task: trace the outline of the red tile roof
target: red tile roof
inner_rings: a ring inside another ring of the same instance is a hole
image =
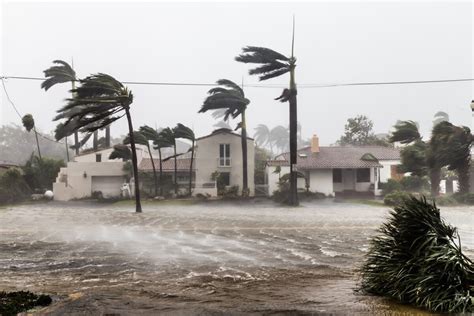
[[[381,165],[378,161],[383,161],[383,160],[400,160],[400,154],[398,148],[384,147],[383,146],[330,146],[330,147],[320,147],[320,151],[318,153],[311,153],[311,147],[302,148],[302,149],[298,150],[297,167],[301,169],[332,169],[332,168],[370,168],[370,167],[380,167]],[[289,166],[289,153],[284,153],[276,157],[276,159],[267,162],[270,166]],[[364,154],[371,153],[378,161],[361,159]]]
[[[189,171],[191,159],[189,158],[184,158],[179,159],[178,157],[177,162],[177,170],[180,171]],[[143,158],[140,163],[138,167],[139,171],[151,171],[153,170],[151,160],[150,158]],[[170,172],[174,171],[174,159],[170,159],[162,162],[162,167],[164,172]],[[159,169],[159,159],[153,159],[154,161],[155,167],[158,172]],[[195,164],[193,164],[193,169],[195,169]]]

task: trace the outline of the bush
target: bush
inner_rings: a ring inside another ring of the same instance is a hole
[[[457,205],[458,203],[458,201],[452,196],[447,195],[443,196],[439,196],[435,198],[431,198],[430,200],[434,201],[437,205],[444,206]]]
[[[416,192],[429,191],[430,188],[428,179],[426,177],[412,176],[405,176],[407,177],[403,177],[400,181],[400,185],[404,191],[412,192]]]
[[[451,196],[458,202],[464,204],[470,205],[474,205],[474,193],[463,193],[465,194],[460,193],[456,193]]]
[[[239,186],[229,186],[231,187],[224,188],[221,195],[225,198],[230,199],[236,198],[240,195],[238,195],[239,190]]]
[[[0,204],[12,203],[21,201],[26,199],[31,194],[31,190],[23,178],[21,171],[17,168],[11,168],[4,173],[0,178]]]
[[[474,284],[474,275],[473,262],[462,253],[456,229],[448,225],[441,219],[439,210],[434,204],[427,202],[425,198],[411,197],[405,200],[390,213],[390,217],[378,231],[380,235],[373,238],[364,264],[361,269],[362,280],[360,286],[364,292],[389,297],[405,303],[428,309],[433,312],[444,312],[457,313],[474,311],[474,304],[471,295]]]
[[[397,181],[393,179],[388,179],[388,181],[384,183],[380,183],[380,184],[379,188],[382,190],[382,194],[385,195],[387,195],[393,192],[398,191],[402,191],[402,186],[399,181]]]
[[[387,205],[393,206],[398,205],[410,197],[410,194],[406,192],[402,191],[394,191],[394,192],[387,194],[384,198],[384,204]]]
[[[32,190],[38,189],[42,193],[48,189],[52,189],[52,185],[55,181],[61,167],[65,166],[64,160],[57,160],[48,158],[44,158],[40,159],[36,156],[32,156],[22,168],[24,173],[24,178],[26,182]]]
[[[17,292],[0,292],[0,314],[5,316],[10,315],[17,315],[17,314],[28,310],[36,306],[46,306],[52,303],[52,298],[48,295],[37,295],[33,293],[26,291],[21,291]]]

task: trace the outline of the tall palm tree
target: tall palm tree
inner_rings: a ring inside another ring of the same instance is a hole
[[[178,123],[176,127],[174,129],[176,138],[182,138],[191,141],[191,147],[190,149],[191,153],[191,157],[189,173],[189,195],[192,195],[192,181],[193,169],[193,165],[195,146],[195,135],[192,129],[180,123]]]
[[[245,96],[243,89],[230,80],[224,79],[217,80],[218,87],[213,88],[208,91],[209,96],[205,100],[198,113],[203,113],[212,110],[225,110],[224,115],[224,122],[230,117],[235,118],[240,115],[241,119],[239,126],[241,129],[241,136],[243,171],[243,179],[242,196],[249,196],[248,179],[248,159],[247,136],[246,119],[245,112],[250,101]]]
[[[47,91],[52,87],[57,84],[71,82],[72,90],[75,90],[76,81],[80,80],[76,77],[76,73],[73,68],[73,67],[66,62],[61,60],[54,60],[53,63],[54,65],[44,71],[46,79],[41,83],[41,87]],[[74,146],[71,147],[75,150],[76,155],[79,155],[79,150],[87,141],[91,136],[86,134],[83,140],[79,141],[78,131],[74,131]],[[106,126],[106,147],[110,147],[110,126]],[[93,136],[93,146],[94,150],[98,150],[98,137],[97,132]],[[71,134],[62,134],[65,139],[67,144],[67,137]]]
[[[257,145],[263,147],[267,145],[271,146],[270,147],[270,151],[273,153],[272,143],[270,141],[270,130],[268,126],[264,124],[260,124],[253,130],[255,130],[255,134],[254,135]]]
[[[162,137],[163,141],[169,144],[173,145],[169,147],[173,147],[174,151],[174,155],[167,158],[169,159],[173,158],[174,160],[174,191],[177,196],[178,192],[177,173],[177,152],[176,139],[175,130],[168,127],[164,128],[160,133],[161,138]]]
[[[288,148],[288,144],[289,132],[287,128],[281,125],[278,125],[273,128],[272,128],[270,132],[270,136],[269,140],[271,144],[272,144],[277,148],[279,149],[279,153],[285,152]]]
[[[22,121],[23,125],[28,132],[31,132],[29,131],[33,130],[35,135],[37,145],[38,155],[41,161],[42,159],[39,142],[38,138],[38,134],[35,127],[35,122],[33,117],[31,114],[27,114],[22,117]]]
[[[60,109],[54,120],[65,119],[64,125],[67,126],[73,121],[72,132],[79,131],[93,132],[109,125],[126,115],[129,130],[135,188],[136,212],[142,212],[140,197],[139,183],[136,150],[130,107],[133,101],[133,95],[125,86],[110,75],[101,73],[92,75],[80,80],[80,86],[72,90],[73,97],[67,100],[67,104]]]
[[[174,145],[174,140],[171,138],[169,138],[168,132],[163,133],[163,130],[159,132],[156,130],[154,130],[158,133],[157,137],[153,139],[154,149],[158,150],[159,156],[159,170],[160,174],[159,178],[160,182],[160,195],[163,196],[163,178],[162,161],[163,163],[161,149],[164,148],[173,147]]]
[[[289,102],[290,139],[290,191],[289,204],[294,206],[299,205],[297,193],[297,176],[295,168],[297,161],[297,91],[295,77],[296,58],[294,56],[294,19],[293,22],[293,32],[291,52],[291,57],[286,56],[268,48],[249,46],[243,48],[243,53],[235,58],[238,62],[259,64],[262,65],[249,71],[249,75],[258,75],[261,81],[266,80],[280,76],[289,72],[290,74],[290,80],[289,89],[285,89],[280,97],[276,98],[282,102]]]
[[[154,188],[155,196],[159,195],[158,194],[157,189],[158,191],[158,183],[156,171],[154,162],[151,149],[149,144],[149,140],[148,139],[141,131],[134,131],[133,134],[134,139],[136,144],[140,144],[146,146],[151,160],[153,170],[154,180]],[[130,135],[128,135],[123,139],[123,144],[126,145],[130,144]]]

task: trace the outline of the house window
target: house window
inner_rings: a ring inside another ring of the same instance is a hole
[[[100,154],[96,154],[96,162],[101,162],[101,159],[102,155]]]
[[[230,184],[230,173],[228,172],[222,172],[224,173],[220,173],[219,178],[220,176],[220,181],[222,181],[222,184],[226,186],[229,186]]]
[[[357,182],[370,182],[370,170],[369,168],[366,168],[362,169],[357,169]]]
[[[230,144],[220,144],[219,157],[219,166],[229,166],[231,165],[230,150]]]
[[[342,169],[333,169],[333,183],[342,183]]]

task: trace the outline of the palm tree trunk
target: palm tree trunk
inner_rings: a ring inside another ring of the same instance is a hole
[[[290,90],[289,109],[290,131],[289,143],[290,147],[290,191],[289,204],[293,206],[297,206],[299,204],[298,200],[297,191],[297,175],[296,171],[297,157],[297,100],[296,96],[297,92],[295,80],[295,71],[293,66],[290,71]]]
[[[458,176],[459,186],[459,193],[469,193],[470,187],[470,176],[469,172],[470,166],[470,161],[466,160],[463,164],[462,163],[456,171]]]
[[[42,159],[40,148],[38,137],[38,134],[36,130],[36,127],[35,126],[33,127],[34,131],[37,145],[38,155],[40,159],[41,161]]]
[[[194,152],[194,148],[195,144],[193,139],[192,141],[191,156],[189,176],[190,177],[189,182],[189,195],[192,196],[192,184],[193,166]]]
[[[177,173],[177,164],[176,147],[176,140],[174,143],[174,184],[175,190],[174,190],[176,195],[178,194],[178,190]]]
[[[161,148],[158,148],[159,156],[159,161],[160,181],[160,196],[163,196],[163,180],[162,163],[162,159]]]
[[[158,187],[158,182],[156,170],[153,157],[152,154],[149,144],[147,144],[148,150],[152,165],[154,178],[155,190],[154,188],[155,198],[158,194],[158,191],[157,193]]]
[[[437,167],[433,167],[435,168],[430,169],[430,178],[431,190],[431,194],[434,198],[435,197],[439,195],[440,185],[439,187],[441,175],[441,169]]]
[[[69,153],[68,140],[66,136],[65,138],[66,154],[67,162],[71,161],[70,160]]]
[[[94,131],[93,134],[93,150],[96,151],[98,150],[98,131]]]
[[[241,133],[242,155],[243,177],[242,197],[247,197],[249,196],[248,179],[248,153],[246,123],[245,110],[243,110],[241,116]]]
[[[142,210],[140,196],[139,182],[138,171],[138,166],[137,159],[135,142],[133,132],[133,127],[131,117],[129,110],[129,108],[126,108],[125,110],[128,123],[130,143],[132,152],[132,159],[134,178],[135,186],[135,190],[136,212],[141,214]]]
[[[111,146],[111,138],[110,129],[110,125],[108,125],[105,130],[105,147],[108,148]]]
[[[74,140],[75,152],[76,156],[79,155],[79,136],[77,131],[75,132],[74,133]]]

